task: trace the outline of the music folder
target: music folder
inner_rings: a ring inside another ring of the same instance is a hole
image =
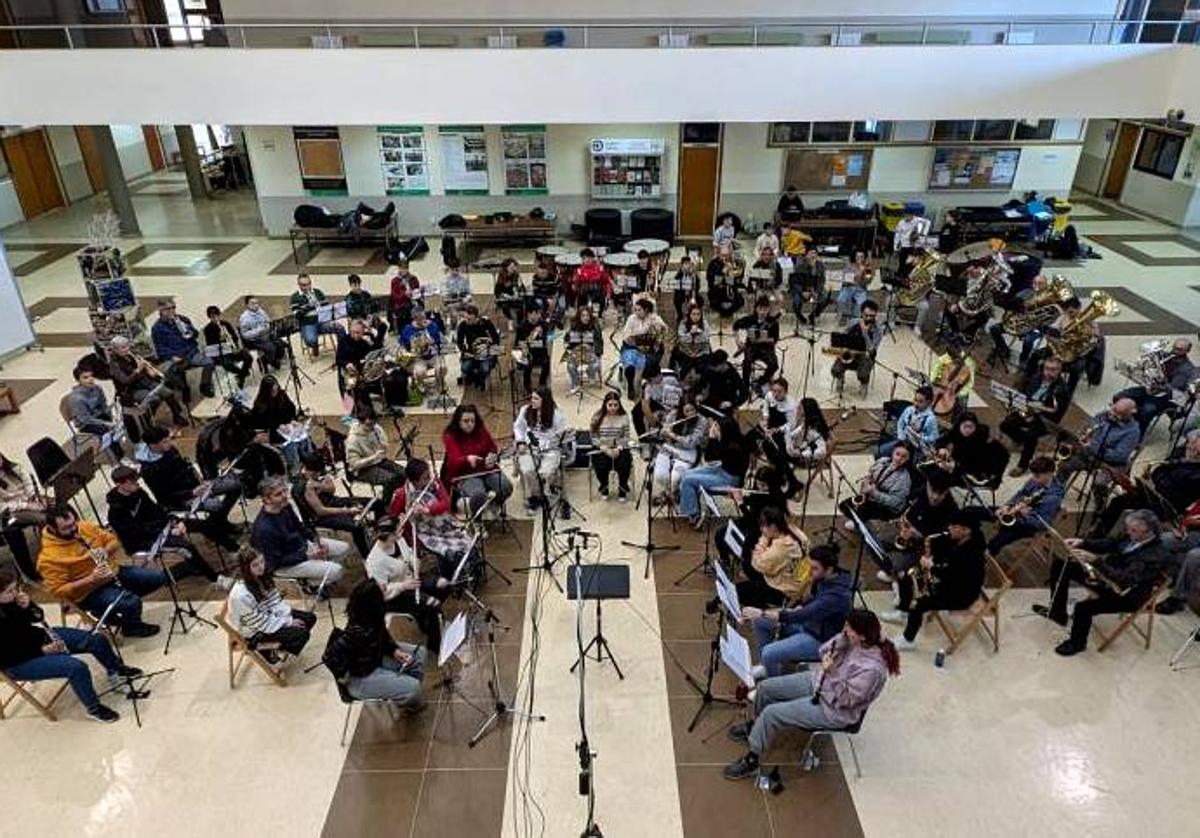
[[[861,344],[854,337],[847,333],[833,332],[830,335],[830,344],[832,348],[846,350],[857,351],[861,350]]]

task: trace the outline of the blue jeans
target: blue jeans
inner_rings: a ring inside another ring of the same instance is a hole
[[[484,358],[462,358],[461,363],[461,371],[466,383],[475,383],[484,384],[496,364],[496,358],[489,356]]]
[[[868,298],[868,293],[863,287],[856,285],[844,285],[839,291],[837,297],[837,308],[839,315],[850,318],[857,317],[861,306]]]
[[[774,677],[782,674],[783,665],[790,662],[807,662],[820,660],[819,650],[822,642],[807,633],[797,624],[783,624],[779,626],[779,640],[774,639],[776,623],[760,617],[753,621],[753,627],[759,645],[761,662],[767,672],[768,677]]]
[[[717,488],[737,486],[738,479],[724,470],[719,464],[710,464],[689,469],[680,480],[678,513],[694,520],[700,516],[700,506],[699,489],[703,488],[707,491]]]
[[[333,322],[325,323],[309,323],[300,325],[302,340],[305,345],[311,348],[318,346],[318,339],[320,334],[341,334],[345,331],[341,325]]]
[[[91,654],[111,674],[117,670],[119,662],[105,636],[74,628],[56,628],[55,632],[67,647],[68,652],[40,656],[8,668],[7,672],[14,680],[33,681],[66,678],[80,702],[86,709],[92,710],[100,703],[92,683],[91,672],[88,665],[73,655],[80,654]]]
[[[142,624],[142,601],[140,597],[167,585],[167,578],[163,572],[155,569],[126,566],[121,566],[116,574],[121,587],[111,583],[95,590],[82,599],[79,604],[92,615],[98,618],[115,602],[120,601],[112,611],[111,622],[123,627]]]

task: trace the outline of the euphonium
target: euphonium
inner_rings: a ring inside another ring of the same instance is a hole
[[[1074,291],[1066,278],[1060,275],[1053,275],[1045,287],[1033,294],[1025,303],[1022,310],[1006,312],[1002,319],[1002,327],[1006,333],[1016,336],[1021,336],[1033,329],[1048,325],[1061,315],[1062,309],[1059,303],[1064,302],[1074,296]]]
[[[902,306],[915,306],[930,290],[946,262],[946,256],[937,250],[929,249],[918,256],[914,266],[909,274],[907,286],[898,291],[898,300]]]
[[[1091,351],[1099,341],[1099,337],[1093,332],[1092,323],[1103,316],[1113,316],[1119,313],[1120,309],[1110,295],[1102,291],[1096,290],[1091,293],[1091,301],[1081,314],[1068,324],[1059,337],[1048,336],[1047,341],[1053,354],[1058,356],[1066,365]]]

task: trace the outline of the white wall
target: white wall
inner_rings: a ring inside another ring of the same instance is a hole
[[[1097,195],[1101,189],[1105,166],[1118,121],[1114,119],[1091,119],[1088,123],[1084,136],[1084,140],[1073,186]]]
[[[1200,130],[1194,130],[1182,154],[1173,178],[1167,179],[1130,168],[1120,199],[1122,203],[1160,219],[1183,226],[1194,226],[1200,224],[1200,144]]]
[[[207,122],[226,124],[389,124],[402,117],[411,123],[588,123],[600,116],[613,123],[838,119],[867,113],[878,119],[930,119],[978,116],[1149,117],[1165,113],[1181,51],[1200,52],[1191,46],[1132,45],[972,47],[915,48],[906,47],[649,50],[416,50],[366,49],[324,50],[0,50],[0,124]],[[802,92],[781,96],[783,80],[805,80]],[[96,85],[96,78],[120,78],[121,84]],[[348,84],[347,79],[370,79],[370,83]],[[380,91],[402,91],[401,99]]]
[[[0,179],[0,228],[15,224],[25,220],[16,192],[14,182],[10,179]]]
[[[74,127],[65,125],[48,125],[46,129],[58,167],[61,179],[65,189],[68,202],[73,202],[94,194],[86,169]]]
[[[141,123],[135,124],[120,125],[114,124],[109,126],[121,161],[122,170],[127,181],[148,173],[152,171]],[[148,120],[147,124],[151,123],[155,120]]]

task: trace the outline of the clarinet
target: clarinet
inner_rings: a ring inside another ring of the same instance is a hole
[[[83,545],[95,563],[98,570],[102,568],[108,570],[111,577],[111,583],[122,589],[123,588],[116,573],[109,566],[107,562],[108,557],[106,552],[101,548],[94,548],[81,536],[77,534],[73,539]]]

